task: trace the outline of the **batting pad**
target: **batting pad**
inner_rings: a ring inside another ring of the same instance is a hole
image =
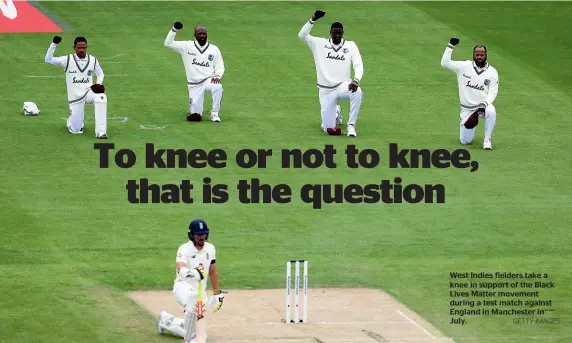
[[[196,335],[196,327],[197,321],[196,306],[187,306],[184,315],[184,324],[185,332],[184,339],[185,343],[191,342],[191,340],[195,339]]]
[[[99,133],[107,133],[107,98],[106,94],[101,94],[96,94],[94,98],[95,116],[95,130],[96,134]]]

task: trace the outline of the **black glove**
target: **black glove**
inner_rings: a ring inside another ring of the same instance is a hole
[[[174,24],[174,28],[178,30],[182,29],[183,28],[183,24],[180,22],[175,22]]]
[[[451,38],[449,43],[454,46],[456,46],[460,42],[459,38],[454,37],[452,38]]]
[[[58,44],[62,41],[62,38],[58,36],[55,36],[53,39],[53,43]]]
[[[316,10],[313,16],[314,20],[317,20],[325,16],[326,12],[320,10]]]

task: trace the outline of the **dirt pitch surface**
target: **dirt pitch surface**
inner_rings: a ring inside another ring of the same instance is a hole
[[[415,313],[382,291],[369,289],[308,289],[308,323],[285,324],[286,302],[285,288],[275,290],[230,290],[226,296],[221,310],[216,313],[206,312],[205,318],[199,321],[197,343],[205,343],[204,334],[208,326],[208,343],[270,343],[274,342],[289,343],[398,343],[455,343],[452,339],[446,337]],[[127,293],[131,299],[154,315],[158,315],[161,310],[165,310],[179,317],[183,316],[182,307],[177,304],[171,291],[147,291]],[[294,301],[292,296],[292,318],[294,318]],[[303,302],[303,297],[300,293],[299,302],[301,308]],[[303,311],[300,309],[300,320]],[[179,342],[175,337],[173,342]]]

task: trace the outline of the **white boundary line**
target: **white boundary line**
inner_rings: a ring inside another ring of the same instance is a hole
[[[161,126],[151,125],[140,125],[139,129],[154,130],[162,130],[168,127],[168,125]]]
[[[424,328],[422,327],[414,321],[412,320],[400,311],[398,310],[396,310],[398,313],[410,322],[416,326],[423,331],[433,339],[436,339],[436,337],[434,336],[428,331]]]
[[[110,57],[98,58],[98,59],[103,61],[112,60],[116,58],[125,55],[123,54],[118,54],[114,55]]]

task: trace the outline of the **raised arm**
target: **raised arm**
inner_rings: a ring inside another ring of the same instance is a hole
[[[311,35],[310,36],[310,32],[313,27],[313,26],[318,19],[322,18],[325,14],[325,12],[318,10],[316,10],[314,14],[312,16],[305,24],[301,29],[298,34],[298,37],[302,40],[310,47],[312,47],[317,38]]]
[[[66,68],[67,64],[67,60],[69,58],[65,56],[59,57],[54,57],[54,54],[58,44],[62,41],[61,37],[57,36],[55,36],[46,53],[45,57],[45,61],[46,63],[62,67],[62,68]]]
[[[183,28],[183,24],[179,22],[175,22],[173,27],[169,32],[164,42],[164,46],[173,50],[180,53],[184,52],[185,48],[186,42],[180,41],[175,41],[175,37],[177,32],[181,29]]]
[[[454,61],[451,59],[453,50],[455,46],[459,43],[459,39],[457,38],[451,38],[449,43],[446,48],[443,54],[441,61],[441,66],[447,69],[456,73],[458,73],[461,68],[462,62],[458,61]]]

